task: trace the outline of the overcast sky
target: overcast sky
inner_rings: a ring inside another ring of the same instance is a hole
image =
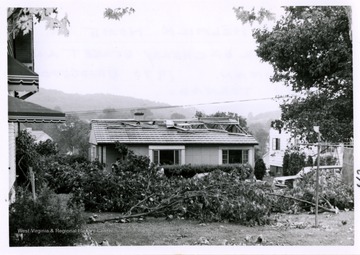
[[[237,20],[233,8],[243,5],[238,1],[138,1],[110,7],[130,6],[136,9],[134,14],[124,16],[120,21],[108,20],[103,15],[106,5],[88,4],[85,9],[83,4],[64,5],[59,8],[59,18],[66,12],[71,23],[69,36],[58,35],[56,31],[46,30],[44,24],[37,25],[35,29],[35,70],[40,76],[40,88],[57,89],[65,92],[86,94],[93,93],[107,93],[128,96],[176,105],[185,105],[272,97],[289,93],[291,91],[282,84],[274,84],[269,81],[272,71],[271,65],[262,62],[255,54],[256,45],[251,33],[252,28]],[[253,102],[213,105],[202,109],[209,112],[218,110],[233,111],[244,114],[250,111],[257,112],[277,109],[277,104],[270,100]],[[281,9],[276,6],[265,6],[278,14]]]

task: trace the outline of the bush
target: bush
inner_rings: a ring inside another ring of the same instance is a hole
[[[188,191],[186,195],[187,199],[181,204],[185,213],[186,217],[203,221],[226,221],[239,223],[245,225],[260,225],[267,224],[271,210],[271,204],[266,193],[271,187],[264,185],[260,185],[254,182],[244,182],[242,176],[235,171],[228,173],[219,170],[215,170],[203,178],[199,179],[187,179],[184,184]]]
[[[353,186],[347,184],[343,182],[340,175],[335,174],[331,171],[321,171],[319,174],[319,205],[326,207],[328,207],[328,202],[333,206],[337,207],[341,210],[346,209],[354,209],[354,197]],[[303,176],[303,178],[299,180],[295,188],[289,191],[290,195],[315,203],[316,170],[309,173]],[[310,206],[305,204],[301,204],[302,208],[309,210]]]
[[[9,220],[10,232],[10,246],[72,246],[81,236],[81,228],[83,221],[81,214],[82,208],[71,204],[65,204],[49,189],[45,187],[40,192],[36,200],[33,200],[30,193],[20,189],[17,195],[17,199],[10,207],[10,216]]]
[[[38,168],[42,169],[43,175],[42,173],[43,179],[40,183],[45,183],[52,189],[57,193],[69,193],[81,186],[82,179],[86,173],[93,170],[102,171],[103,166],[98,162],[91,162],[87,160],[82,157],[76,156],[54,156],[52,157],[48,157],[43,160],[39,163]]]
[[[262,180],[264,176],[266,173],[266,167],[264,162],[262,158],[258,159],[255,163],[254,172],[254,176],[255,174],[256,179],[261,180]]]
[[[305,168],[305,154],[298,151],[292,151],[294,152],[286,151],[284,155],[283,162],[283,175],[286,176],[296,175],[304,166]]]
[[[177,175],[170,178],[163,177],[153,165],[146,168],[137,167],[148,161],[143,158],[139,157],[128,158],[126,165],[131,166],[133,172],[125,168],[115,174],[96,170],[89,172],[83,176],[81,187],[75,191],[74,201],[84,203],[86,211],[114,211],[126,214],[149,213],[153,216],[177,215],[183,217],[207,221],[219,221],[226,220],[248,225],[261,224],[266,224],[271,208],[264,190],[264,186],[260,187],[255,183],[244,183],[245,173],[252,171],[244,166],[225,165],[222,171],[216,168],[208,175],[202,178],[185,178],[181,175]],[[211,167],[199,166],[192,168],[188,165],[175,169],[184,171],[209,170]],[[120,169],[125,166],[119,165]]]
[[[189,165],[165,165],[160,167],[164,169],[164,174],[168,177],[181,176],[185,178],[189,178],[193,177],[197,174],[205,173],[209,173],[218,170],[228,173],[233,171],[237,171],[239,175],[241,175],[244,180],[250,177],[253,171],[249,164],[235,164],[213,165],[193,165],[187,164]]]

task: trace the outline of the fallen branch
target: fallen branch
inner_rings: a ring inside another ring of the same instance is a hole
[[[294,197],[278,194],[272,193],[271,193],[267,193],[265,194],[276,196],[290,199],[301,202],[309,204],[315,207],[316,205],[314,203],[301,199]],[[336,208],[328,208],[318,205],[318,208],[328,212],[331,212],[336,214],[340,211]]]
[[[128,214],[128,212],[123,215],[113,218],[106,219],[102,220],[93,220],[89,222],[88,223],[88,224],[103,223],[111,221],[117,221],[123,219],[137,218],[139,217],[148,216],[163,209],[171,207],[180,202],[180,200],[176,200],[168,204],[163,205],[159,204],[159,205],[153,208],[148,208],[150,209],[149,211],[136,214]]]

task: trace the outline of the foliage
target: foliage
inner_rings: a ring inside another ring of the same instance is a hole
[[[285,123],[285,127],[293,133],[301,136],[309,142],[316,142],[316,135],[312,127],[320,124],[320,130],[325,140],[333,142],[346,141],[353,137],[353,101],[352,60],[352,46],[348,8],[341,6],[298,6],[298,7],[285,7],[286,15],[276,22],[272,30],[262,29],[255,29],[253,35],[258,45],[256,52],[259,57],[273,66],[274,73],[270,80],[274,82],[284,82],[285,86],[290,86],[298,95],[284,101],[281,106],[282,113],[281,120]]]
[[[354,208],[354,193],[353,186],[342,182],[341,175],[337,174],[332,171],[326,170],[328,171],[321,171],[319,174],[319,205],[325,206],[325,207],[329,205],[329,203],[333,206],[338,208],[341,210]],[[315,195],[316,171],[313,171],[303,176],[303,177],[292,190],[289,191],[289,194],[308,201],[315,202]],[[310,209],[308,205],[300,203],[300,206],[304,209],[308,210]]]
[[[320,156],[320,166],[329,166],[336,165],[337,161],[337,158],[331,155],[328,155],[324,156]],[[317,165],[317,162],[318,158],[317,157],[315,161]]]
[[[116,20],[120,20],[124,15],[129,14],[129,15],[135,12],[135,9],[131,7],[126,7],[122,8],[116,8],[114,9],[110,8],[106,8],[104,12],[104,17],[110,19]]]
[[[283,175],[286,176],[296,175],[304,166],[305,168],[305,158],[306,158],[305,154],[298,151],[289,151],[287,150],[284,155],[283,160]]]
[[[256,179],[261,180],[262,180],[264,176],[266,173],[266,167],[264,162],[262,158],[258,159],[255,163],[254,172],[254,176],[255,174]]]
[[[10,232],[10,246],[72,246],[81,235],[81,227],[83,223],[82,210],[80,207],[70,204],[64,204],[49,188],[43,188],[38,195],[37,199],[33,200],[30,193],[22,190],[18,188],[17,198],[15,202],[10,205],[10,216],[9,220]]]
[[[156,216],[175,215],[207,221],[229,220],[243,224],[265,224],[270,209],[262,189],[251,183],[245,183],[244,179],[253,171],[249,166],[224,165],[222,169],[218,166],[197,166],[192,168],[188,165],[177,169],[177,171],[194,171],[203,172],[212,171],[207,175],[200,178],[185,178],[180,175],[167,178],[145,157],[135,155],[130,150],[125,159],[118,163],[118,168],[112,173],[103,170],[100,166],[84,171],[76,184],[72,184],[74,195],[72,201],[84,205],[86,211],[113,211],[120,212],[126,215],[149,215]],[[60,181],[62,178],[54,178],[54,181]]]
[[[248,11],[243,8],[245,7],[239,7],[235,8],[235,6],[233,9],[235,13],[238,20],[241,20],[242,24],[250,23],[248,24],[252,25],[254,21],[256,21],[260,24],[262,23],[265,18],[269,20],[273,20],[275,19],[275,15],[269,11],[264,8],[260,8],[260,9],[256,14],[255,9],[256,8],[252,8],[251,11]]]
[[[72,156],[53,156],[45,159],[39,164],[39,168],[44,172],[43,177],[42,183],[45,183],[52,189],[57,193],[70,193],[81,185],[81,178],[85,175],[87,171],[90,171],[95,168],[98,169],[98,162],[90,162],[81,158],[76,158]]]
[[[129,151],[126,145],[123,144],[118,141],[115,141],[115,148],[122,157],[126,157],[128,155]]]
[[[184,195],[185,199],[180,207],[185,212],[185,216],[191,218],[198,219],[202,221],[223,221],[236,222],[245,225],[260,225],[267,224],[271,209],[271,205],[266,195],[266,191],[271,188],[265,186],[260,186],[255,183],[250,183],[244,182],[241,176],[235,171],[228,173],[217,170],[201,179],[186,179],[185,185],[186,191]]]
[[[230,112],[221,112],[219,111],[213,114],[207,115],[204,113],[200,111],[196,111],[195,117],[198,118],[200,118],[205,117],[203,118],[210,117],[224,117],[232,119],[235,119],[239,121],[239,125],[247,131],[248,130],[246,118],[245,118],[241,116],[236,113]]]
[[[80,156],[87,157],[89,145],[89,138],[90,128],[88,124],[81,120],[78,116],[74,115],[66,115],[66,122],[57,126],[57,136],[53,138],[57,142],[60,152],[60,153],[64,153],[77,154]]]
[[[58,152],[57,144],[49,139],[45,141],[40,141],[36,146],[36,150],[40,155],[45,156],[49,156],[57,154]]]
[[[38,161],[40,156],[36,149],[35,139],[25,130],[21,130],[16,140],[16,171],[18,176],[17,179],[17,184],[22,185],[26,183],[29,173],[29,167],[35,167]]]
[[[306,166],[313,166],[314,165],[314,161],[312,156],[310,154],[307,158],[306,162]]]
[[[7,17],[8,25],[8,34],[12,34],[17,35],[21,30],[23,34],[29,33],[33,28],[33,22],[36,24],[40,22],[46,22],[46,27],[52,29],[57,29],[59,34],[67,36],[69,35],[68,27],[70,23],[66,14],[62,19],[58,19],[57,15],[58,13],[58,8],[8,8],[8,19]]]
[[[238,172],[239,176],[244,180],[250,177],[253,171],[252,167],[248,164],[234,164],[212,165],[193,165],[187,164],[189,165],[166,165],[159,167],[164,169],[164,172],[167,177],[180,176],[186,178],[190,178],[196,175],[196,174],[209,173],[217,170],[229,173],[229,172],[234,171]]]

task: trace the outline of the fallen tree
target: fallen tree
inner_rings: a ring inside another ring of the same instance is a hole
[[[293,200],[303,203],[305,203],[311,205],[315,207],[317,205],[313,203],[312,202],[301,199],[295,197],[283,195],[282,194],[270,193],[265,193],[268,195],[272,196],[276,196]],[[330,203],[329,205],[333,208],[327,208],[322,206],[318,206],[319,209],[323,210],[328,212],[339,213],[339,209],[336,207],[334,208]]]

